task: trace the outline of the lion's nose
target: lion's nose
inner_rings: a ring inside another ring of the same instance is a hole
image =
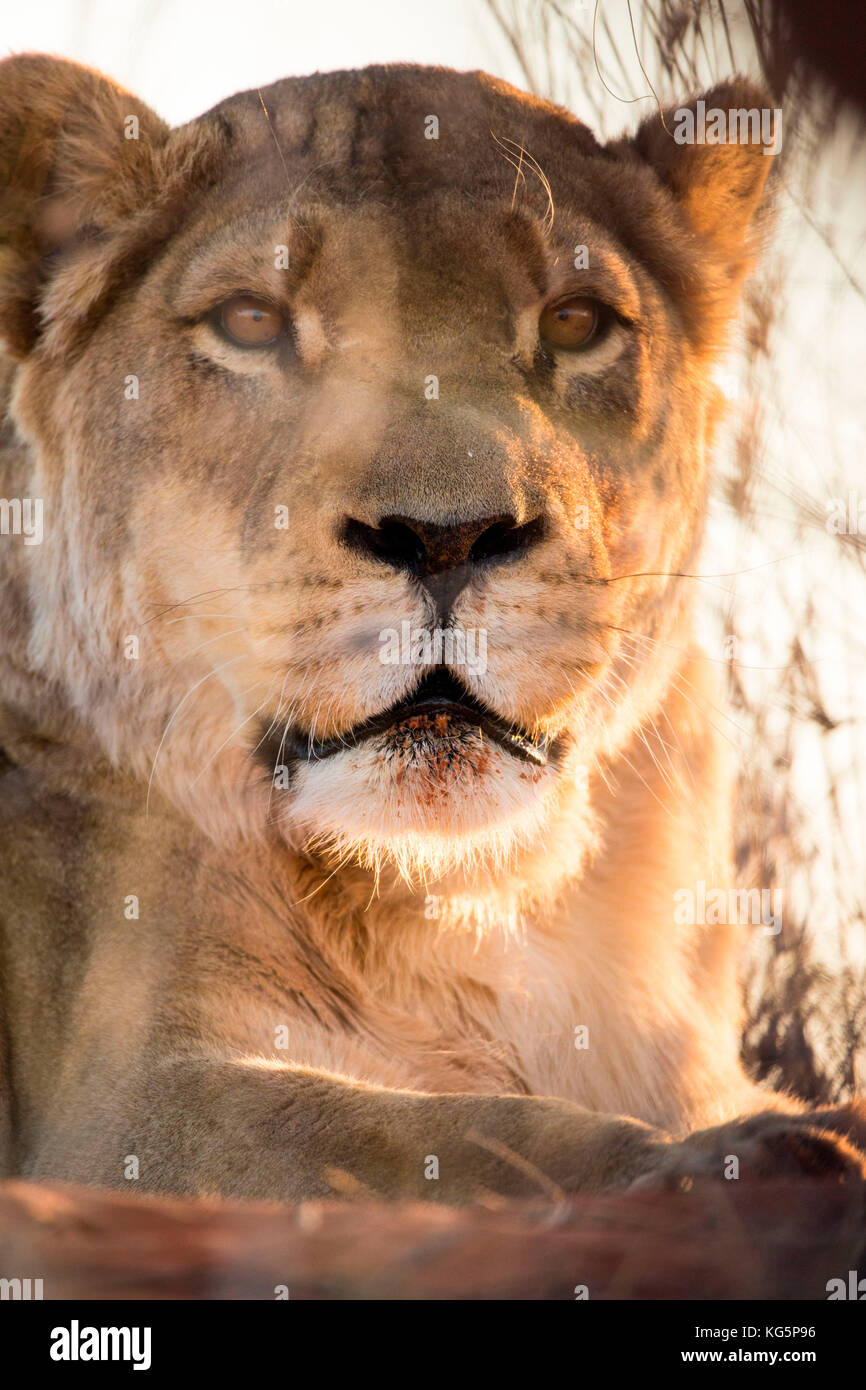
[[[376,560],[424,579],[468,566],[478,565],[527,550],[541,540],[543,531],[541,517],[519,526],[512,515],[506,514],[447,525],[441,525],[403,516],[391,515],[382,517],[376,527],[348,517],[343,529],[343,540],[354,549]]]
[[[369,557],[415,576],[427,590],[434,601],[438,621],[444,621],[457,596],[481,566],[530,549],[542,539],[544,530],[542,517],[520,525],[511,514],[503,514],[449,525],[441,525],[399,515],[383,516],[375,527],[349,517],[345,522],[342,537],[346,544]]]

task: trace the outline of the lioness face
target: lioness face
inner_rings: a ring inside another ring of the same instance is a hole
[[[687,182],[673,163],[697,152],[657,146],[651,133],[605,150],[569,115],[483,76],[417,68],[295,79],[237,97],[178,133],[143,115],[138,147],[115,130],[128,204],[102,215],[92,186],[79,198],[72,174],[49,185],[41,237],[54,244],[39,306],[44,326],[20,373],[16,418],[36,446],[47,539],[35,561],[33,659],[58,681],[116,761],[171,795],[215,835],[277,826],[295,843],[315,842],[411,872],[443,870],[538,839],[563,802],[586,799],[595,767],[650,713],[676,653],[683,573],[694,566],[706,485],[706,447],[714,400],[708,374],[746,257],[729,200],[717,227],[707,209],[717,175],[702,162]],[[734,182],[743,227],[767,170],[758,150],[747,179],[722,160],[725,197]]]

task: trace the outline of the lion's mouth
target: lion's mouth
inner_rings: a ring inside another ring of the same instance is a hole
[[[335,737],[316,740],[296,729],[269,731],[261,744],[261,752],[278,763],[287,763],[293,760],[308,762],[323,760],[377,738],[385,738],[392,751],[416,751],[475,736],[490,740],[516,758],[539,767],[546,766],[552,751],[551,741],[543,734],[533,735],[514,726],[483,704],[448,671],[437,671],[426,674],[411,696]]]

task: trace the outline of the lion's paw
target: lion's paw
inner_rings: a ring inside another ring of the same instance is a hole
[[[742,1180],[806,1178],[839,1181],[866,1179],[866,1128],[862,1103],[836,1110],[796,1114],[766,1112],[732,1123],[692,1134],[684,1140],[663,1146],[653,1170],[633,1182],[632,1188],[662,1187],[689,1188],[695,1179],[738,1179]]]

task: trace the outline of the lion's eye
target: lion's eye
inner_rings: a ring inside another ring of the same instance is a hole
[[[596,300],[576,296],[548,307],[542,312],[539,323],[540,336],[544,344],[555,349],[564,350],[583,348],[598,336],[602,321],[601,306]]]
[[[235,344],[246,347],[261,347],[274,343],[284,331],[285,323],[281,313],[271,302],[251,295],[236,295],[219,306],[216,315],[216,322],[227,338]]]

